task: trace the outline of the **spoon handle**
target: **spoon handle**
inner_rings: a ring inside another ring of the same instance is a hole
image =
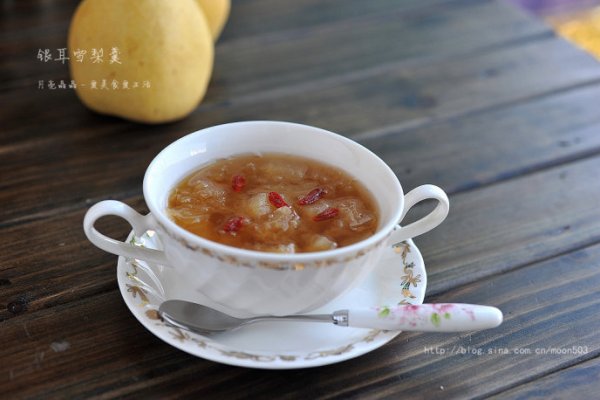
[[[470,304],[452,303],[439,303],[437,304],[403,305],[391,307],[380,307],[369,309],[358,309],[338,311],[334,315],[338,325],[389,330],[417,331],[430,332],[448,332],[471,331],[492,328],[500,325],[503,319],[502,311],[494,307]]]

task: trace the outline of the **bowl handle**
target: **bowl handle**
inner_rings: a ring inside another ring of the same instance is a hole
[[[427,199],[436,199],[438,203],[434,210],[422,218],[406,226],[399,227],[393,234],[392,239],[395,243],[415,237],[429,231],[439,225],[447,217],[449,210],[449,201],[445,192],[437,186],[427,184],[415,188],[405,195],[405,205],[400,220],[402,220],[410,209],[416,204]]]
[[[168,266],[169,264],[163,251],[155,250],[137,246],[110,238],[97,231],[94,226],[95,222],[101,217],[111,215],[118,216],[126,220],[133,228],[135,236],[140,236],[148,230],[156,230],[156,223],[152,215],[141,215],[127,205],[119,201],[111,200],[106,200],[98,203],[91,207],[87,212],[85,216],[83,225],[86,236],[92,243],[101,249],[113,254],[130,258],[139,259]]]

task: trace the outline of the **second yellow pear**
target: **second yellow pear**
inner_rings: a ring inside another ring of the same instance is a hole
[[[230,12],[230,0],[196,0],[199,5],[204,12],[214,41],[217,40],[226,22]]]

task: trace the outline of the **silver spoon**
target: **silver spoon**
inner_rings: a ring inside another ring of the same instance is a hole
[[[191,331],[206,334],[229,331],[250,324],[265,321],[288,321],[321,322],[332,323],[339,326],[391,330],[442,332],[472,331],[496,327],[501,324],[503,317],[502,312],[494,307],[478,305],[455,303],[423,304],[417,305],[399,305],[391,307],[378,307],[363,309],[340,310],[329,314],[297,315],[279,316],[262,316],[250,318],[236,318],[206,306],[182,300],[168,300],[161,304],[158,311],[162,319],[169,324]]]

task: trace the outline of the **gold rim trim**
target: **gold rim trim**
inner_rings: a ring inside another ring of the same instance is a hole
[[[185,239],[171,232],[162,224],[157,220],[158,225],[166,235],[177,242],[184,247],[191,251],[200,253],[203,255],[231,265],[252,268],[265,268],[277,270],[300,270],[306,268],[320,268],[342,263],[348,263],[364,256],[374,249],[383,246],[394,231],[394,229],[381,239],[365,248],[359,250],[352,255],[341,258],[331,258],[302,263],[290,262],[269,262],[265,261],[253,262],[206,248],[202,246],[191,244]]]

